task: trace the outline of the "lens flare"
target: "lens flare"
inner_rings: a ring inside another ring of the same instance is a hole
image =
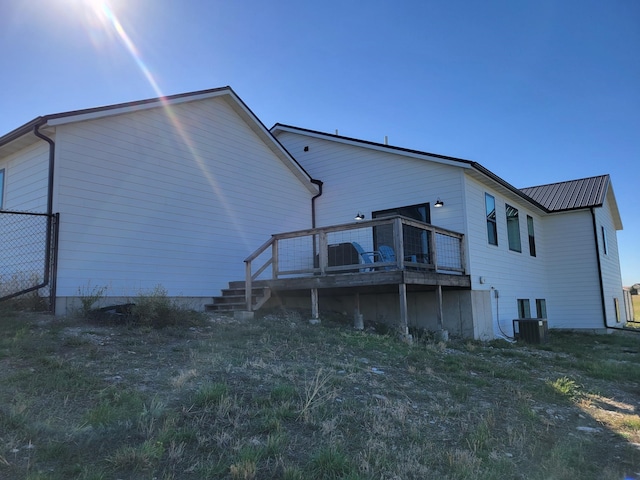
[[[251,248],[244,231],[237,221],[237,215],[234,215],[231,207],[214,175],[210,172],[202,157],[197,151],[193,141],[183,127],[180,121],[172,109],[171,105],[164,99],[164,95],[150,70],[143,60],[140,52],[128,34],[107,0],[84,0],[86,6],[90,6],[95,15],[108,31],[107,33],[115,33],[116,37],[126,49],[162,103],[165,114],[184,143],[194,161],[218,198],[232,223],[237,234],[242,240],[248,252]]]

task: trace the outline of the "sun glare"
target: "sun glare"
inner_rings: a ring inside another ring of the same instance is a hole
[[[126,50],[159,98],[163,99],[164,95],[152,73],[144,61],[142,55],[119,18],[131,4],[132,0],[107,0],[57,0],[61,3],[66,4],[65,16],[81,23],[98,52],[105,46],[111,46],[114,42],[123,45]],[[194,143],[173,111],[170,105],[165,103],[164,110],[167,117],[184,142],[195,162],[222,203],[224,209],[231,213],[231,206],[221,190],[217,180],[204,161]],[[229,217],[233,219],[234,225],[239,236],[248,248],[248,242],[243,230],[237,222],[234,215],[229,212]]]

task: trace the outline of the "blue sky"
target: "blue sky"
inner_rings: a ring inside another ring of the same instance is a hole
[[[390,144],[477,161],[518,188],[610,173],[625,228],[618,235],[624,285],[640,282],[639,160],[640,151],[640,2],[633,0],[501,0],[341,1],[173,0],[1,0],[0,5],[0,49],[3,58],[0,79],[0,136],[40,115],[230,85],[268,127],[278,122],[380,142],[388,135]]]

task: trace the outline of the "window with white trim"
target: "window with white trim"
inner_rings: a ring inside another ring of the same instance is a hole
[[[527,223],[528,235],[530,255],[531,256],[535,257],[536,255],[535,235],[534,230],[534,222],[531,216],[527,215]]]
[[[521,239],[520,235],[519,214],[518,210],[506,203],[506,216],[508,239],[509,249],[517,252],[521,252]]]

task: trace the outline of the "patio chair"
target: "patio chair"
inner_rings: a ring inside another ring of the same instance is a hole
[[[396,256],[394,251],[392,247],[386,245],[382,245],[379,247],[379,251],[381,256],[381,261],[384,262],[395,262],[396,260]]]
[[[395,252],[392,247],[386,245],[382,245],[378,248],[380,253],[382,262],[391,262],[396,263],[396,257]],[[408,255],[404,257],[405,261],[413,262],[417,262],[417,255]],[[391,267],[387,267],[388,270]]]
[[[381,259],[381,255],[379,251],[373,251],[367,252],[363,249],[359,243],[355,242],[351,242],[351,243],[358,253],[364,264],[372,264]],[[360,271],[371,271],[372,269],[370,266],[369,268],[363,269]]]

